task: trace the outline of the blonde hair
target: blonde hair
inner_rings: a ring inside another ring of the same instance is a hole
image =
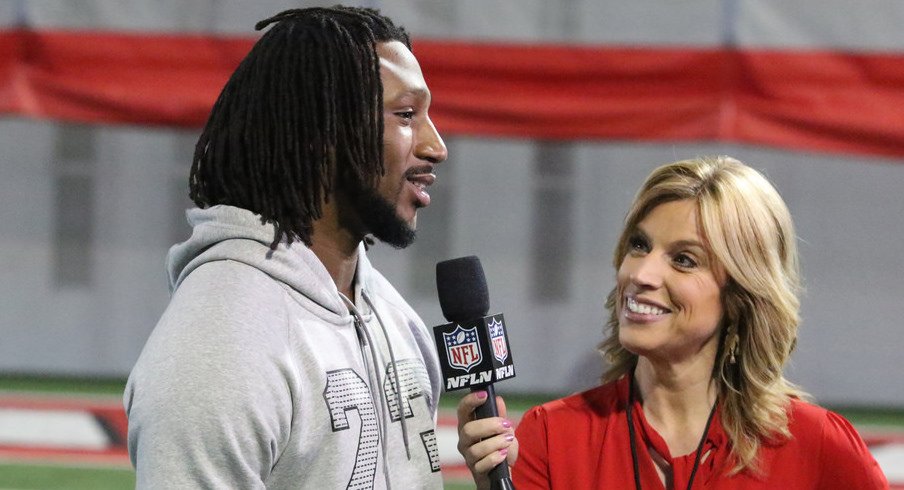
[[[791,398],[804,398],[805,394],[783,377],[783,369],[796,343],[799,314],[800,275],[794,228],[789,211],[776,190],[759,172],[730,157],[720,156],[679,161],[656,168],[640,188],[628,213],[614,255],[614,266],[618,269],[629,250],[629,240],[639,224],[656,206],[668,202],[689,199],[698,203],[698,220],[712,255],[729,276],[722,293],[723,312],[720,345],[713,372],[719,395],[722,424],[731,441],[735,462],[731,474],[748,469],[758,473],[757,455],[760,444],[791,438],[788,428],[787,407]],[[620,345],[617,308],[619,291],[617,285],[607,298],[609,337],[598,347],[610,365],[603,376],[604,383],[616,380],[631,371],[638,357]]]

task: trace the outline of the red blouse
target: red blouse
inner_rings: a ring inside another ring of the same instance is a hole
[[[634,483],[628,426],[625,408],[628,401],[628,378],[624,377],[618,381],[533,408],[524,415],[516,431],[520,446],[518,459],[512,470],[513,482],[518,490],[545,489],[634,489]],[[793,438],[781,444],[761,445],[759,454],[762,476],[747,471],[728,477],[730,445],[717,411],[705,440],[703,452],[712,451],[698,467],[693,489],[888,489],[887,480],[857,432],[848,421],[839,415],[814,405],[794,399],[789,409],[789,428]],[[648,448],[651,446],[671,464],[675,489],[685,489],[694,464],[695,452],[686,455],[672,456],[661,436],[647,423],[639,402],[635,402],[634,416],[641,484],[644,489],[663,489]]]

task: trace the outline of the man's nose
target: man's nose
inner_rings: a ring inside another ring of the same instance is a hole
[[[447,148],[431,119],[428,117],[420,129],[417,144],[415,150],[417,157],[434,163],[439,163],[445,161],[448,156]]]

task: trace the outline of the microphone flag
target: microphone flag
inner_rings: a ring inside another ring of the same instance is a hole
[[[501,313],[463,322],[452,322],[434,327],[433,331],[444,379],[445,392],[468,388],[475,388],[491,383],[515,377],[514,364],[506,331],[504,317]]]

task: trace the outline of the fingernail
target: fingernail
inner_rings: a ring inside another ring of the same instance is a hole
[[[502,421],[501,425],[505,428],[507,429],[512,427],[512,422],[506,419]]]
[[[505,436],[505,440],[509,442],[512,442],[515,438],[514,434],[508,434]]]
[[[477,391],[476,394],[477,398],[482,400],[487,398],[487,396],[488,396],[486,391]]]
[[[504,456],[507,455],[508,449],[509,448],[504,448],[499,450],[499,453]]]

